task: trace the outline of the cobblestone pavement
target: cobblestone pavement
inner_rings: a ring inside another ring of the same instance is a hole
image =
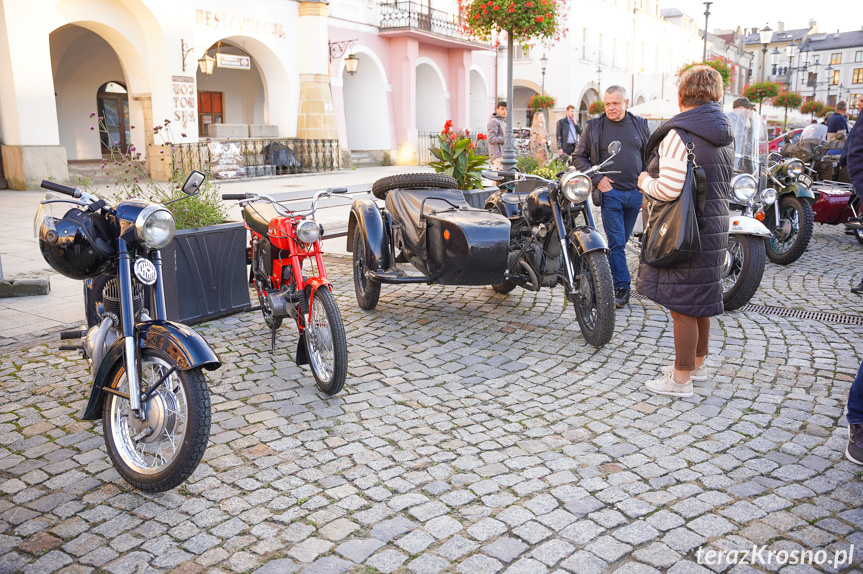
[[[714,319],[711,346],[712,381],[698,385],[693,399],[674,400],[645,393],[642,384],[672,359],[669,313],[652,303],[638,300],[619,312],[614,340],[600,350],[586,345],[560,290],[497,295],[489,288],[385,285],[378,310],[365,313],[356,307],[347,260],[331,258],[330,270],[351,345],[348,387],[334,399],[317,392],[309,370],[292,364],[296,336],[284,326],[276,353],[270,353],[267,329],[256,312],[234,316],[200,327],[226,364],[210,376],[214,415],[211,443],[193,479],[173,492],[147,496],[127,487],[109,464],[99,424],[77,420],[89,390],[85,363],[44,344],[20,347],[0,359],[0,572],[139,573],[160,571],[358,573],[533,573],[769,571],[793,574],[837,570],[831,566],[780,566],[781,552],[766,566],[698,566],[699,549],[829,550],[863,547],[862,469],[845,460],[844,403],[861,357],[861,327],[737,311]],[[811,251],[797,264],[785,268],[769,264],[757,303],[859,315],[863,301],[846,292],[860,278],[845,271],[849,261],[860,261],[861,247],[834,227],[817,228]],[[860,571],[860,550],[843,572]]]

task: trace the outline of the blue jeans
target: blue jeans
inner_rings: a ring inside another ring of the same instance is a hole
[[[642,194],[638,189],[626,190],[613,189],[602,194],[601,215],[610,251],[608,257],[613,278],[615,291],[622,290],[629,292],[631,288],[631,278],[626,261],[625,244],[632,232],[642,203]]]
[[[862,362],[860,368],[850,390],[849,395],[847,409],[847,419],[849,424],[863,424],[863,364]]]

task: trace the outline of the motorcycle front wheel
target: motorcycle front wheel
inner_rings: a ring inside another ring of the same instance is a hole
[[[767,257],[774,263],[786,265],[796,261],[805,251],[811,238],[814,227],[814,213],[809,203],[791,194],[786,194],[779,199],[778,207],[781,220],[787,220],[790,224],[789,234],[781,239],[777,235],[775,215],[769,214],[764,223],[770,222],[768,226],[773,236],[767,241],[766,250]],[[774,204],[774,209],[778,208]]]
[[[314,377],[319,388],[328,395],[334,395],[343,389],[346,378],[348,355],[343,321],[335,300],[329,288],[323,286],[316,289],[307,309],[305,302],[308,298],[303,298],[302,310],[303,320],[307,322],[304,335],[309,362]]]
[[[765,267],[765,240],[760,237],[745,235],[729,235],[725,264],[722,269],[723,304],[726,311],[738,309],[748,303],[759,287],[762,279]]]
[[[615,312],[613,279],[606,254],[601,251],[593,251],[580,256],[571,248],[569,257],[573,263],[576,283],[574,292],[570,293],[569,297],[574,306],[577,319],[582,333],[589,344],[599,347],[609,342],[613,334],[615,323]]]
[[[106,393],[103,415],[104,438],[109,456],[115,468],[124,480],[134,487],[146,492],[162,492],[172,489],[184,481],[195,471],[206,449],[210,431],[211,408],[207,382],[200,367],[186,371],[176,370],[166,378],[143,405],[147,414],[146,420],[139,420],[132,415],[129,400],[118,395]],[[141,354],[141,386],[145,391],[164,377],[172,369],[172,363],[162,351],[154,349],[144,349]],[[109,387],[128,396],[129,390],[125,364],[121,364],[109,381]]]

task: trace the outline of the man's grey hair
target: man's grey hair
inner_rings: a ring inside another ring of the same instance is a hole
[[[627,98],[627,93],[626,89],[622,86],[618,85],[612,85],[606,89],[605,94],[620,93],[623,99],[626,100]]]

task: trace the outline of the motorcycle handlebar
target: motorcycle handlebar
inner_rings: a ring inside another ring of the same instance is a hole
[[[71,196],[77,198],[81,198],[81,190],[56,183],[46,180],[42,180],[41,185],[42,188]]]
[[[243,193],[235,193],[233,194],[222,194],[222,196],[221,196],[223,200],[243,200],[247,198],[247,194]]]

